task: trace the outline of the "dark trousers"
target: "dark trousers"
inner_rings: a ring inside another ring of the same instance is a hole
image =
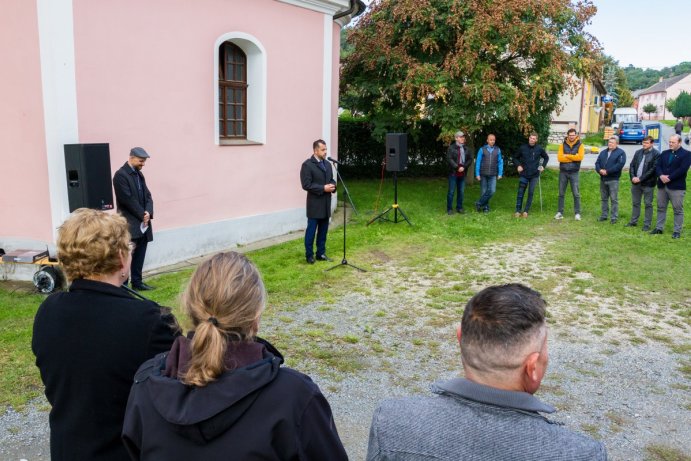
[[[535,188],[538,182],[539,178],[538,176],[531,178],[519,177],[519,187],[517,195],[516,206],[516,212],[521,212],[522,208],[523,200],[526,189],[528,187],[528,195],[526,205],[524,211],[527,212],[529,211],[532,205],[533,197]]]
[[[449,175],[448,183],[447,204],[447,211],[451,211],[453,203],[454,191],[455,191],[457,197],[456,202],[456,209],[460,211],[463,207],[465,184],[465,175],[460,177],[455,175],[455,172]]]
[[[136,246],[132,253],[132,258],[130,270],[130,275],[132,286],[137,286],[142,284],[142,272],[148,243],[146,235],[137,239],[133,239],[132,241]]]
[[[641,198],[644,199],[645,212],[644,217],[644,227],[649,228],[652,223],[654,186],[642,186],[639,184],[632,184],[631,188],[632,204],[632,213],[630,222],[633,224],[637,224],[640,216],[641,208]]]
[[[307,228],[306,228],[304,241],[305,247],[305,254],[306,258],[314,257],[314,252],[313,247],[316,234],[316,243],[317,249],[316,253],[317,257],[325,255],[325,247],[329,223],[329,217],[321,219],[308,218]]]
[[[681,233],[684,217],[684,209],[683,207],[685,194],[686,190],[673,190],[666,187],[658,188],[657,195],[657,220],[656,229],[663,230],[666,219],[668,205],[671,201],[674,217],[673,222],[674,226],[672,232]]]

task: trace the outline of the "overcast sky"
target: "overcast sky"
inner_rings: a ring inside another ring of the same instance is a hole
[[[635,67],[659,69],[672,66],[685,61],[691,61],[691,48],[688,31],[691,27],[691,2],[687,0],[630,0],[624,1],[602,0],[593,0],[594,5],[598,7],[598,12],[586,30],[596,36],[602,45],[606,54],[619,61],[620,66],[625,67],[632,63]]]

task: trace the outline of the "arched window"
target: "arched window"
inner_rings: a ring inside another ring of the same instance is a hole
[[[219,74],[218,78],[219,90],[219,136],[223,139],[247,139],[247,56],[238,46],[230,42],[224,42],[219,48]]]

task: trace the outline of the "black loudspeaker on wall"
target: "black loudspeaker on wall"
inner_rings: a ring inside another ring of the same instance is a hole
[[[109,210],[113,208],[112,181],[110,163],[109,144],[105,143],[97,144],[65,144],[64,149],[69,207],[70,213],[78,208],[89,208],[101,210]]]
[[[386,171],[393,172],[397,172],[404,171],[407,167],[407,133],[386,133]]]

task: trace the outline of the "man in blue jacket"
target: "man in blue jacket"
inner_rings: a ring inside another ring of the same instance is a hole
[[[616,223],[618,219],[618,199],[619,181],[622,170],[626,162],[626,155],[624,151],[618,147],[619,140],[617,136],[611,136],[608,141],[608,148],[602,151],[599,155],[594,167],[600,176],[601,214],[597,221],[606,221],[609,214],[612,224]],[[611,202],[611,215],[610,212],[609,202]]]
[[[495,146],[496,138],[494,134],[489,134],[487,138],[487,144],[481,147],[478,151],[475,169],[476,180],[481,181],[481,197],[475,205],[477,211],[489,212],[489,201],[496,191],[496,182],[503,177],[503,161],[500,148]]]
[[[658,189],[657,196],[657,222],[656,227],[650,234],[662,234],[666,218],[667,204],[671,201],[674,214],[674,226],[672,238],[679,239],[683,223],[683,205],[686,187],[687,173],[691,164],[691,153],[681,147],[681,136],[676,134],[669,137],[669,149],[662,152],[656,165],[657,185]]]

